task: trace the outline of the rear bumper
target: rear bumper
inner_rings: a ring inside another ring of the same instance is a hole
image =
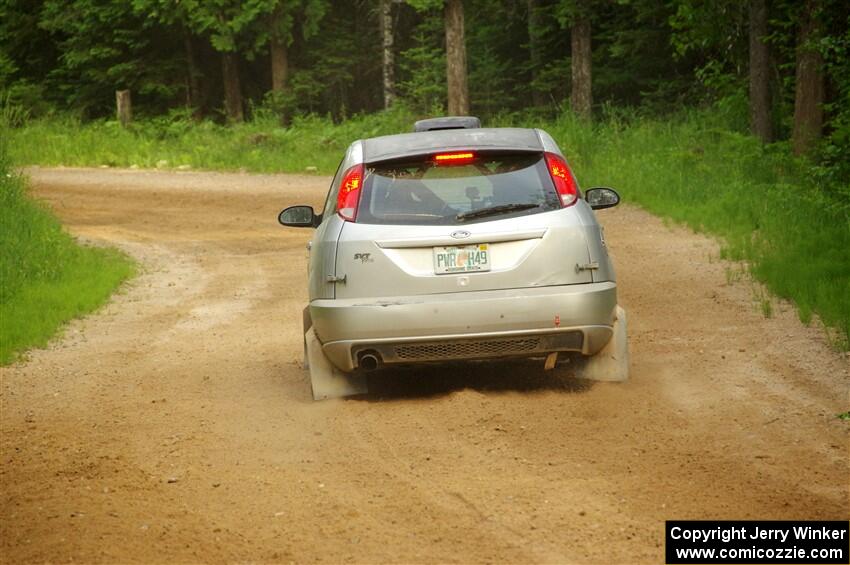
[[[309,307],[313,325],[329,360],[342,371],[352,371],[358,367],[358,354],[367,351],[377,352],[385,363],[414,363],[431,361],[516,356],[533,356],[555,351],[579,351],[587,355],[595,354],[611,337],[617,299],[615,282],[604,282],[561,286],[400,297],[384,300],[367,299],[314,300]]]

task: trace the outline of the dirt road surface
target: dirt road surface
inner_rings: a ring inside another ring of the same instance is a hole
[[[4,562],[537,562],[662,563],[664,519],[848,519],[848,424],[835,417],[850,407],[848,357],[830,350],[820,329],[801,326],[790,306],[776,303],[774,318],[765,319],[754,301],[750,282],[729,283],[715,243],[627,205],[599,213],[618,268],[621,302],[629,313],[633,379],[624,384],[578,382],[566,369],[544,374],[540,363],[505,363],[462,370],[434,369],[374,377],[367,397],[314,403],[301,367],[300,311],[305,302],[305,247],[310,231],[278,227],[275,216],[286,204],[322,202],[329,179],[323,177],[91,170],[31,169],[35,195],[45,199],[77,237],[121,247],[140,261],[144,271],[99,312],[72,324],[52,346],[2,370],[2,463],[0,467],[0,558]]]

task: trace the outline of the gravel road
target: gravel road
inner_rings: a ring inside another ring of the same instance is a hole
[[[834,416],[850,408],[850,360],[828,348],[821,328],[801,326],[789,304],[774,303],[774,318],[763,318],[749,282],[729,283],[715,242],[627,205],[599,213],[618,270],[621,302],[629,313],[632,379],[626,384],[579,382],[565,369],[543,374],[541,363],[503,363],[466,369],[406,371],[373,377],[368,397],[314,403],[300,363],[308,230],[285,229],[276,224],[278,210],[293,203],[322,204],[329,178],[313,176],[69,169],[30,169],[34,193],[48,202],[72,233],[87,241],[118,246],[140,260],[144,270],[99,312],[69,325],[62,339],[1,371],[0,556],[1,562],[535,562],[662,563],[664,519],[848,519],[848,424]]]

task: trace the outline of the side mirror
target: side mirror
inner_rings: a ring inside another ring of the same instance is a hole
[[[618,205],[620,201],[620,196],[614,189],[606,187],[596,187],[585,190],[585,199],[592,209],[596,210],[599,209],[610,208]]]
[[[321,215],[316,215],[311,206],[301,205],[287,207],[279,215],[278,220],[281,225],[292,227],[317,227],[321,221]]]

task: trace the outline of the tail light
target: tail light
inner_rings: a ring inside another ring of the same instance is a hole
[[[561,201],[563,207],[574,205],[578,198],[578,187],[574,177],[569,167],[563,157],[553,153],[545,152],[545,159],[549,172]]]
[[[455,152],[451,153],[435,154],[434,161],[436,165],[448,165],[467,164],[475,159],[474,153],[470,152]]]
[[[338,193],[337,202],[337,210],[339,215],[345,220],[354,222],[356,218],[362,188],[364,168],[363,164],[358,164],[348,169],[345,173]]]

